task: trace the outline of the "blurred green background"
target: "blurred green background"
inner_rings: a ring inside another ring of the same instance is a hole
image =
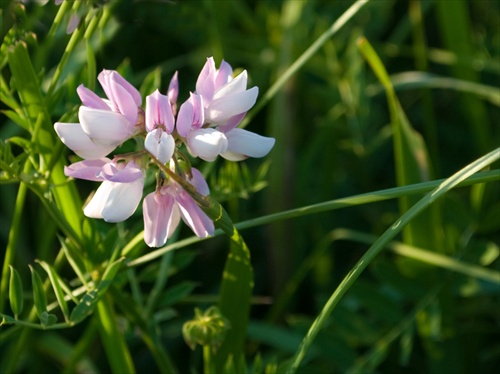
[[[372,0],[319,50],[248,123],[248,130],[276,138],[276,146],[266,159],[246,160],[240,169],[218,160],[209,177],[214,198],[223,201],[234,222],[343,197],[397,186],[391,119],[384,91],[356,45],[363,35],[374,47],[391,76],[401,105],[414,129],[423,136],[429,155],[428,180],[445,178],[500,144],[499,84],[500,80],[500,4],[490,0]],[[432,266],[387,251],[378,256],[337,307],[308,354],[300,373],[380,372],[385,373],[493,373],[500,363],[500,314],[499,285]],[[97,69],[118,69],[138,88],[156,68],[163,93],[174,71],[179,70],[180,104],[187,98],[207,57],[228,61],[234,69],[249,71],[249,86],[259,86],[260,98],[293,62],[353,3],[341,0],[255,0],[138,0],[130,1],[98,1],[83,4],[79,11],[84,18],[89,8],[109,7],[109,19],[91,41]],[[248,334],[247,357],[250,362],[258,350],[266,361],[281,362],[295,353],[298,344],[334,289],[375,238],[383,233],[402,213],[397,201],[391,200],[282,221],[242,231],[251,251],[255,273],[255,300]],[[424,229],[409,244],[500,271],[499,251],[500,227],[499,187],[497,183],[454,190],[435,206],[432,233]],[[200,370],[201,352],[191,352],[181,339],[181,324],[192,316],[193,307],[211,305],[210,296],[216,294],[227,249],[224,239],[215,238],[176,252],[169,286],[179,285],[179,299],[165,300],[174,313],[161,327],[162,340],[183,373]],[[43,5],[27,1],[25,15],[15,11],[15,2],[2,0],[2,38],[14,23],[34,32],[39,46],[32,57],[37,70],[49,72],[55,68],[70,36],[60,31],[50,40],[45,39],[58,8],[53,2]],[[39,258],[50,261],[58,248],[55,227],[34,195],[28,195],[29,204],[21,219],[25,230],[17,246],[15,265],[25,279],[29,278],[28,264]],[[61,346],[72,348],[88,327],[87,321],[73,329],[36,335],[20,369],[30,373],[53,372],[61,367]],[[54,122],[77,105],[76,85],[87,82],[85,45],[71,57],[63,73],[65,91],[53,114]],[[1,184],[0,249],[6,248],[12,218],[17,185]],[[139,373],[157,370],[141,340],[123,326]],[[0,139],[27,134],[4,116],[0,118]],[[99,342],[86,353],[100,373],[108,370]],[[143,215],[139,212],[119,227],[139,233]],[[146,290],[159,265],[154,262],[140,269]],[[77,182],[84,199],[96,185]],[[253,175],[248,181],[241,177],[242,170]],[[179,236],[191,235],[184,226]],[[112,226],[98,222],[103,231]]]

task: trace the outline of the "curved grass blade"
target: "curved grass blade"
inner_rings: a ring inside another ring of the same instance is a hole
[[[398,219],[392,226],[381,235],[343,279],[341,283],[333,293],[311,326],[309,330],[291,361],[290,365],[287,369],[287,373],[296,373],[298,368],[308,349],[331,313],[340,300],[364,270],[389,242],[410,222],[425,209],[427,208],[443,195],[458,185],[459,183],[485,167],[500,159],[500,148],[498,148],[468,165],[447,179],[432,191],[427,194]]]
[[[445,181],[445,179],[439,179],[405,186],[392,188],[360,194],[332,200],[279,212],[237,223],[234,225],[238,230],[242,230],[282,220],[286,220],[329,211],[366,204],[384,201],[398,198],[402,196],[423,194],[428,192],[435,188]],[[133,267],[153,260],[163,255],[167,252],[179,249],[205,239],[200,239],[193,236],[174,243],[150,252],[131,261],[126,265]],[[480,183],[486,183],[500,180],[500,170],[493,170],[479,173],[459,183],[457,187],[461,187],[468,186]],[[130,254],[140,246],[143,239],[143,232],[140,232],[126,245],[122,251],[123,256]],[[216,230],[214,236],[222,235],[223,230]]]

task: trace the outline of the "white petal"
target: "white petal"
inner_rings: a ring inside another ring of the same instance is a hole
[[[143,185],[143,177],[134,182],[130,183],[124,183],[105,181],[100,186],[91,200],[84,209],[84,214],[91,218],[103,218],[108,222],[118,222],[123,221],[130,217],[135,211],[142,197]]]
[[[227,136],[228,143],[227,152],[221,154],[222,157],[234,161],[242,160],[247,157],[255,157],[257,158],[262,157],[268,154],[274,145],[275,139],[273,138],[261,136],[252,132],[240,128],[236,128],[224,134]]]
[[[84,159],[98,159],[105,156],[114,150],[115,146],[106,146],[96,145],[83,130],[79,123],[62,123],[58,122],[54,126],[55,131],[63,143],[80,157]]]
[[[255,104],[258,93],[258,87],[254,87],[248,90],[228,96],[221,97],[212,101],[209,105],[206,111],[206,116],[205,123],[222,123],[232,117],[247,111]]]
[[[246,90],[247,82],[247,74],[246,70],[230,81],[221,87],[214,95],[213,100],[226,96],[232,95],[238,93],[244,92]]]
[[[188,134],[187,139],[188,150],[193,156],[197,156],[206,161],[214,161],[219,154],[225,152],[227,149],[228,144],[225,134],[212,128],[205,128],[192,131]]]
[[[79,112],[80,123],[83,130],[94,143],[100,146],[107,147],[116,147],[132,136],[133,125],[131,126],[126,117],[121,114],[110,111],[88,108],[84,106],[81,106]]]
[[[145,148],[152,154],[161,162],[164,164],[172,158],[175,148],[175,141],[173,137],[160,129],[156,129],[147,134],[145,141]]]

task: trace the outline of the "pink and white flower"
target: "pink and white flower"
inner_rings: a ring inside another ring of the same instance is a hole
[[[169,237],[173,234],[179,223],[181,218],[193,231],[198,237],[203,238],[214,234],[214,225],[212,221],[202,210],[188,193],[178,184],[171,179],[166,185],[160,187],[154,192],[149,194],[144,198],[143,205],[144,227],[144,239],[147,245],[151,247],[159,247],[164,245]],[[195,187],[197,192],[204,196],[209,195],[209,189],[207,184],[201,173],[196,169],[192,168],[192,178],[187,180]]]
[[[195,93],[191,93],[190,98],[181,105],[177,119],[176,127],[179,134],[185,138],[188,150],[192,156],[199,157],[206,161],[214,161],[218,155],[233,161],[239,161],[249,157],[262,157],[268,154],[274,145],[275,139],[264,137],[236,127],[255,103],[259,88],[253,87],[247,90],[247,74],[245,70],[233,80],[231,67],[227,62],[222,61],[220,68],[216,69],[213,58],[208,58],[197,80]]]
[[[109,100],[103,99],[87,88],[81,85],[77,88],[77,92],[83,104],[79,110],[79,123],[64,123],[58,122],[54,126],[56,132],[65,145],[81,157],[85,159],[98,159],[107,155],[126,140],[137,134],[139,130],[136,125],[142,100],[139,92],[116,71],[105,70],[99,74],[98,78]]]
[[[175,141],[171,133],[174,129],[174,117],[169,97],[161,94],[157,90],[152,94],[146,97],[145,126],[147,133],[145,141],[145,148],[161,162],[164,164],[172,157],[175,149]]]
[[[84,209],[84,213],[87,217],[94,218],[101,218],[108,222],[118,222],[126,220],[134,213],[138,206],[142,197],[144,182],[144,173],[133,160],[127,163],[118,163],[107,158],[85,160],[75,163],[65,168],[65,175],[80,179],[102,182],[100,186]]]

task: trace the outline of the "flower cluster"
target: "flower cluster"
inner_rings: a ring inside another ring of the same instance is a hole
[[[81,84],[76,90],[82,102],[78,113],[79,123],[55,123],[54,128],[61,141],[83,159],[65,168],[65,175],[75,178],[102,182],[84,210],[85,215],[92,218],[101,218],[108,222],[119,222],[127,219],[135,212],[142,199],[146,168],[153,163],[158,167],[156,189],[143,199],[144,238],[147,245],[153,247],[163,246],[173,233],[181,219],[201,238],[214,234],[214,224],[185,189],[173,175],[183,178],[201,196],[209,195],[209,188],[201,173],[190,166],[187,156],[181,152],[183,143],[191,156],[207,161],[214,161],[219,155],[227,160],[238,161],[250,157],[264,157],[274,146],[274,138],[264,137],[237,127],[247,112],[255,103],[258,93],[258,87],[247,88],[247,75],[246,71],[233,78],[232,67],[224,60],[217,70],[213,58],[208,58],[196,82],[196,89],[177,111],[178,85],[177,72],[172,79],[165,96],[157,90],[146,97],[144,110],[140,93],[116,71],[103,70],[97,77],[107,98],[103,99]],[[141,147],[138,151],[126,154],[116,154],[111,158],[106,157],[131,137],[137,139]]]

